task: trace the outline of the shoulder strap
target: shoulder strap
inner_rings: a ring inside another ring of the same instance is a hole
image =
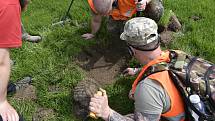
[[[157,58],[153,60],[143,67],[141,71],[135,80],[132,86],[132,94],[134,94],[136,87],[138,83],[141,79],[147,69],[151,66],[155,64],[157,64],[163,62],[170,62],[170,60],[169,56],[170,52],[168,51],[164,51],[166,52],[162,52],[160,56]]]

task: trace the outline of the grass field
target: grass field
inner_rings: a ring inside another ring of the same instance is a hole
[[[74,22],[63,27],[52,27],[51,24],[58,21],[64,14],[71,0],[33,0],[27,11],[22,14],[22,19],[26,29],[32,34],[39,34],[43,36],[43,41],[37,44],[34,44],[26,42],[23,43],[23,47],[19,49],[13,49],[12,52],[11,58],[16,61],[16,65],[13,66],[11,76],[11,80],[16,80],[30,74],[33,78],[33,84],[36,88],[37,100],[17,100],[10,96],[10,101],[17,111],[23,114],[23,115],[27,121],[31,121],[33,115],[38,108],[44,108],[53,109],[54,112],[45,120],[56,121],[74,121],[78,120],[73,115],[72,110],[71,91],[77,83],[77,82],[85,77],[85,72],[81,69],[72,61],[74,56],[84,47],[96,43],[92,41],[84,41],[80,36],[90,29],[81,23],[89,23],[90,13],[86,1],[82,0],[75,0],[74,4],[70,13],[73,20],[77,20],[78,25]],[[165,8],[168,10],[173,10],[183,24],[183,35],[176,39],[168,48],[181,49],[196,56],[200,56],[213,62],[215,62],[215,40],[214,42],[215,34],[215,23],[214,18],[215,4],[215,0],[163,0]],[[133,109],[132,102],[128,100],[127,95],[130,86],[131,78],[120,79],[117,83],[106,88],[108,93],[111,107],[123,114],[130,113]],[[105,27],[103,27],[98,38],[106,41]],[[52,86],[60,87],[57,93],[49,91],[48,87]],[[193,15],[202,17],[197,21],[190,19]],[[128,84],[123,84],[124,80],[128,82]]]

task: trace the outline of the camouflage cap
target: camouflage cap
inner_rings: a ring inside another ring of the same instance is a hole
[[[136,46],[143,46],[148,44],[158,39],[158,35],[157,31],[158,27],[155,21],[151,19],[144,17],[137,17],[132,19],[131,19],[127,21],[124,27],[124,32],[121,34],[120,39],[125,40],[128,44]]]

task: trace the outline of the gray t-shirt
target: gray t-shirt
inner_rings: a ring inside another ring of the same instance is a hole
[[[150,121],[157,120],[159,119],[161,114],[167,112],[170,108],[170,98],[166,91],[160,84],[160,83],[154,80],[147,78],[138,83],[136,90],[134,94],[135,104],[135,111],[138,112],[142,113],[142,115],[150,115]]]

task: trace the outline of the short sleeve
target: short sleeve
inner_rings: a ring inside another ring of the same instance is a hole
[[[136,89],[135,92],[134,96],[135,102],[135,111],[140,112],[143,114],[157,114],[161,115],[162,113],[167,111],[170,107],[170,99],[167,93],[164,88],[160,85],[160,83],[154,80],[146,78],[138,84]]]

